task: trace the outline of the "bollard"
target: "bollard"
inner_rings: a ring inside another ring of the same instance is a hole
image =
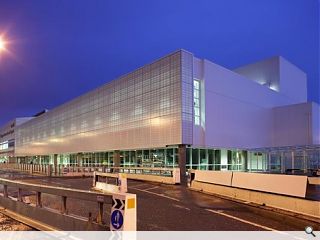
[[[110,217],[110,230],[113,231],[136,231],[137,227],[137,212],[136,208],[137,204],[136,198],[136,194],[122,193],[118,193],[120,194],[113,194],[112,199],[112,205]]]
[[[180,169],[178,168],[174,168],[172,172],[172,175],[174,183],[176,184],[180,183]]]
[[[122,193],[126,193],[127,191],[127,178],[126,174],[122,173],[119,173],[118,175],[117,182],[117,186],[119,186],[119,191]]]

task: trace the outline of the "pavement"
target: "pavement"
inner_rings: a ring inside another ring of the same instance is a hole
[[[215,196],[193,191],[181,185],[169,185],[156,183],[128,180],[128,192],[137,194],[137,222],[138,230],[145,231],[190,231],[194,230],[203,231],[264,231],[268,230],[289,231],[303,231],[306,226],[312,226],[314,230],[320,230],[320,226],[314,222],[242,203],[236,202]],[[0,172],[0,177],[8,176],[7,178],[22,180],[28,182],[87,190],[91,188],[92,178],[52,178],[36,176],[34,177],[24,174],[11,174]],[[87,217],[90,211],[95,216],[96,205],[93,205],[81,203],[74,199],[69,201],[66,205],[71,212]],[[59,201],[52,196],[44,196],[43,202],[53,208],[60,208]],[[104,219],[108,225],[109,213],[109,209],[106,207]],[[33,196],[30,195],[31,202],[34,201]]]

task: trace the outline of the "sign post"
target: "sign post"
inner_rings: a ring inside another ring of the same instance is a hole
[[[113,231],[136,231],[137,227],[137,222],[136,199],[136,194],[122,193],[116,193],[118,194],[113,194],[112,201],[112,205],[110,217],[110,230]]]

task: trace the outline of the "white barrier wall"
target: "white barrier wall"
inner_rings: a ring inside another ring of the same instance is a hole
[[[235,187],[242,188],[260,191],[281,194],[285,195],[301,197],[305,198],[307,185],[307,181],[308,177],[306,176],[281,175],[273,174],[249,173],[241,172],[233,172],[232,186]]]
[[[232,172],[211,171],[197,170],[196,170],[194,171],[195,175],[195,179],[194,180],[202,182],[212,183],[221,185],[230,186],[231,186],[232,182]]]
[[[194,170],[195,176],[194,180],[199,182],[203,182],[208,183],[246,189],[285,195],[305,198],[307,186],[308,177],[306,176],[283,175],[273,174],[250,173],[242,172],[234,172],[208,171]]]

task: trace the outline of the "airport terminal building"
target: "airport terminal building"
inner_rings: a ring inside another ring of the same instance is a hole
[[[182,170],[191,169],[284,172],[289,169],[299,169],[306,172],[310,169],[320,169],[320,108],[318,104],[307,101],[307,84],[306,74],[282,57],[275,57],[232,70],[227,69],[205,59],[199,59],[190,52],[179,50],[74,99],[43,114],[29,119],[23,123],[15,126],[15,135],[10,139],[0,140],[0,146],[6,141],[11,141],[10,161],[88,166],[104,165],[130,167],[178,167]],[[3,160],[8,149],[0,149],[0,156]],[[0,128],[0,134],[3,134],[5,128]]]

